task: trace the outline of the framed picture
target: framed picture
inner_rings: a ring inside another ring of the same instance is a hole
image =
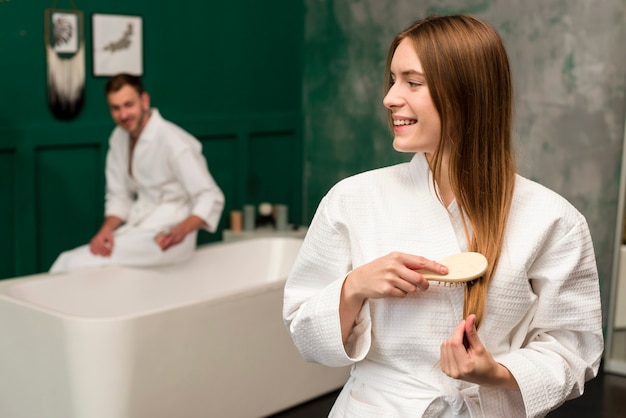
[[[78,52],[80,46],[83,41],[82,36],[82,12],[75,10],[48,9],[45,11],[46,19],[46,42],[53,50],[56,54],[74,54]]]
[[[101,14],[92,14],[93,66],[93,76],[110,76],[122,72],[139,76],[143,75],[142,17],[138,16]]]

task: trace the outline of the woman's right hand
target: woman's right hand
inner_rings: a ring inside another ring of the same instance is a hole
[[[424,291],[428,289],[429,283],[417,270],[425,269],[440,274],[447,274],[447,267],[436,262],[420,256],[397,252],[393,252],[387,255],[374,260],[353,270],[346,278],[344,285],[344,290],[349,298],[368,298],[403,297],[418,290]]]
[[[425,269],[440,274],[448,274],[448,269],[443,265],[423,257],[399,252],[393,252],[354,269],[347,276],[344,281],[341,293],[339,310],[343,343],[346,343],[364,301],[369,298],[374,299],[378,298],[393,297],[402,298],[413,292],[428,290],[429,283],[417,270]]]

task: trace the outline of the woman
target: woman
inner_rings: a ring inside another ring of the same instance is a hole
[[[306,360],[332,366],[352,365],[351,375],[329,415],[335,417],[541,417],[568,399],[582,394],[585,381],[596,375],[603,349],[598,278],[591,238],[584,217],[563,198],[540,185],[517,175],[511,146],[512,88],[508,59],[500,37],[488,24],[469,16],[426,17],[397,35],[391,45],[386,66],[386,94],[384,102],[394,134],[394,150],[415,154],[410,162],[363,173],[337,183],[321,201],[285,288],[283,316],[296,345]],[[446,273],[446,268],[435,261],[462,251],[477,251],[487,256],[489,268],[482,278],[462,288],[430,285],[416,269]]]

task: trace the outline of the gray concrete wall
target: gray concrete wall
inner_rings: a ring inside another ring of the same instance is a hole
[[[305,0],[304,79],[303,99],[305,154],[305,213],[310,218],[323,194],[338,180],[350,174],[407,159],[392,149],[382,101],[383,68],[389,42],[396,33],[412,22],[431,13],[469,13],[484,19],[494,26],[504,39],[511,60],[516,96],[515,144],[520,173],[545,185],[569,199],[588,219],[596,250],[606,317],[613,256],[625,114],[626,60],[625,0],[531,0],[525,1],[453,0]]]

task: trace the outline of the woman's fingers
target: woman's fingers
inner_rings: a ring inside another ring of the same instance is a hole
[[[482,343],[479,338],[475,324],[475,320],[476,318],[475,314],[470,314],[465,322],[465,328],[464,332],[466,345],[466,348],[474,348],[472,349],[482,348]]]
[[[429,287],[429,283],[417,270],[427,270],[442,274],[447,274],[447,268],[432,260],[420,256],[399,252],[393,252],[357,268],[350,273],[351,286],[358,295],[364,298],[404,297],[408,294],[418,291],[426,291]]]
[[[361,266],[353,270],[348,277],[351,282],[350,286],[353,291],[360,296],[366,298],[403,297],[418,290],[426,290],[428,287],[428,282],[418,273],[414,271],[416,265],[423,266],[428,264],[429,260],[421,257],[398,252],[393,252]]]

